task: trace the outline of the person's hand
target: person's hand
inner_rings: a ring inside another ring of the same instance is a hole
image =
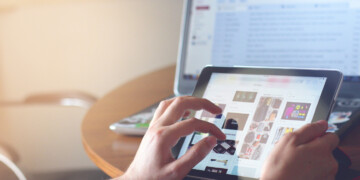
[[[209,153],[217,143],[217,138],[225,141],[225,134],[213,124],[193,118],[178,122],[177,121],[182,117],[187,115],[189,109],[196,110],[204,109],[215,114],[219,114],[223,111],[219,107],[207,100],[193,97],[179,97],[173,99],[162,101],[157,109],[151,122],[149,128],[144,136],[139,148],[133,161],[126,172],[120,179],[181,179],[187,175],[189,171]],[[182,137],[192,133],[195,131],[209,133],[214,136],[208,136],[200,141],[192,147],[180,158],[176,160],[172,155],[171,149],[178,141]]]
[[[327,129],[328,125],[326,121],[321,120],[315,123],[308,124],[296,131],[285,135],[281,139],[275,146],[265,163],[262,170],[261,179],[274,179],[278,180],[287,179],[311,180],[326,179],[333,179],[337,171],[338,165],[332,154],[332,152],[338,144],[339,142],[337,135],[330,133],[324,133]]]

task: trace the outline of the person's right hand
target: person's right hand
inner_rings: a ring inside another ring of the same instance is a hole
[[[193,167],[197,164],[213,149],[217,142],[217,139],[221,140],[225,140],[226,136],[218,127],[211,123],[194,118],[192,118],[178,122],[180,118],[187,115],[188,110],[199,110],[203,109],[214,114],[218,114],[222,112],[222,109],[206,99],[186,96],[188,97],[179,97],[168,100],[162,101],[157,109],[151,122],[149,128],[143,138],[139,148],[133,161],[123,176],[122,176],[117,179],[183,179]],[[177,159],[171,154],[171,148],[176,145],[176,144],[180,138],[195,132],[209,133],[212,135],[202,139],[189,149],[184,155]]]
[[[264,165],[261,176],[261,180],[269,179],[283,180],[281,179],[303,180],[334,179],[337,171],[338,165],[331,152],[335,149],[339,142],[337,135],[330,133],[326,133],[328,125],[326,121],[321,120],[321,121],[306,125],[295,132],[286,134],[275,146],[273,150],[268,157]]]

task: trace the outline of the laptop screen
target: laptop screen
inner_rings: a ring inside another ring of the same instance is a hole
[[[183,67],[177,76],[185,81],[196,81],[200,72],[205,65],[228,66],[262,66],[308,68],[323,68],[338,69],[348,76],[355,76],[360,75],[360,1],[356,0],[294,0],[290,1],[282,0],[188,0],[186,6],[186,13],[180,54],[178,64]]]

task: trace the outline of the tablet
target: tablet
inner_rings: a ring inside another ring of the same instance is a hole
[[[322,119],[327,120],[332,109],[343,78],[342,73],[335,70],[324,70],[294,69],[242,67],[205,67],[202,72],[197,83],[193,96],[206,98],[215,103],[224,110],[221,115],[214,115],[206,111],[197,111],[194,116],[199,119],[213,123],[226,134],[226,140],[218,142],[208,156],[195,166],[188,175],[191,176],[214,179],[256,179],[260,177],[262,165],[274,146],[284,134],[295,131],[304,125]],[[174,149],[174,153],[177,158],[181,157],[190,147],[209,134],[196,132],[183,138]]]

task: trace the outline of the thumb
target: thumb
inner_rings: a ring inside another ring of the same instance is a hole
[[[328,127],[328,123],[326,122],[327,121],[321,120],[314,123],[308,124],[307,124],[298,130],[294,132],[297,136],[296,142],[295,142],[297,145],[304,144],[311,141],[316,138],[321,136],[324,135]]]
[[[170,169],[177,171],[178,172],[173,172],[177,175],[182,178],[186,176],[190,171],[193,167],[206,157],[206,156],[213,148],[216,145],[217,141],[215,137],[213,136],[208,136],[197,143],[192,147],[181,157],[170,164]]]

